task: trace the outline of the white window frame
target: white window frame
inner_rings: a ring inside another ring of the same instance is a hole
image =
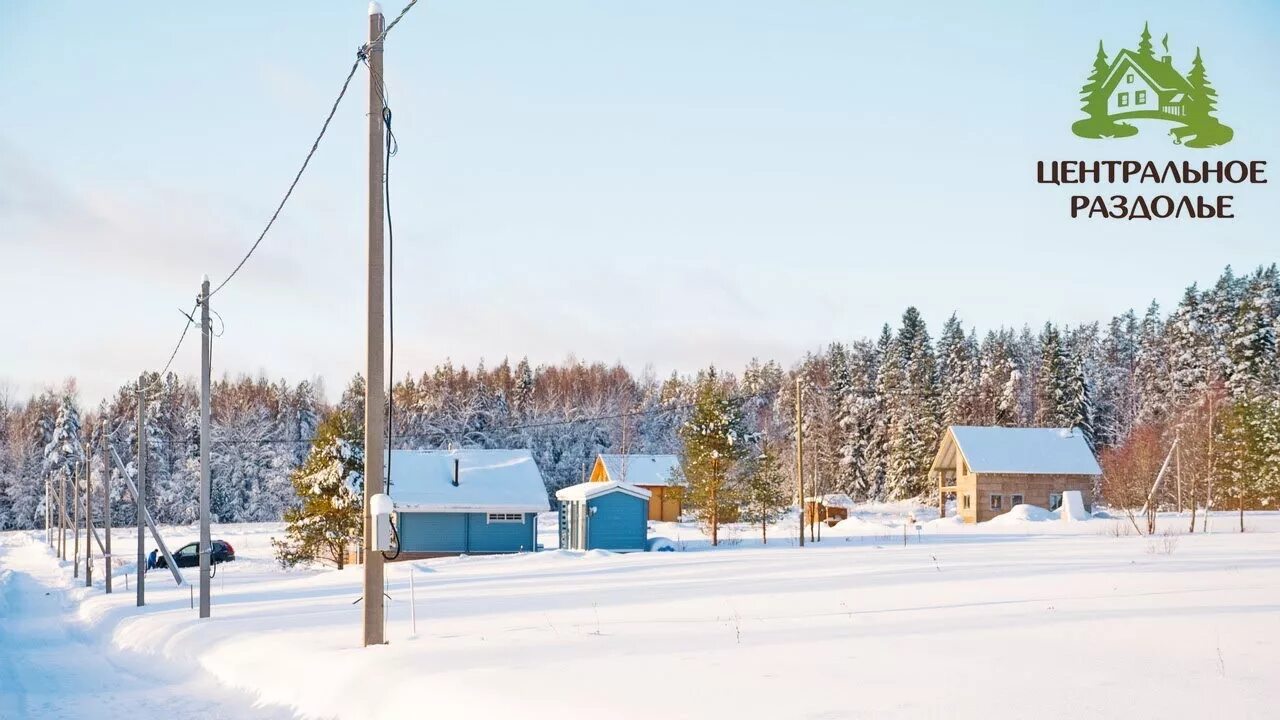
[[[526,520],[524,513],[503,513],[486,513],[487,524],[516,524],[514,523],[524,524]]]
[[[989,505],[991,510],[1003,510],[1003,494],[991,494],[989,498]]]

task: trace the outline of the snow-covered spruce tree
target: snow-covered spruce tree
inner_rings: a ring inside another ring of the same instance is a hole
[[[874,392],[879,361],[876,346],[864,339],[852,344],[848,352],[851,386],[845,397],[842,416],[845,444],[842,448],[840,461],[842,470],[849,478],[848,485],[841,489],[856,501],[864,501],[872,497],[877,489],[873,479],[882,475],[876,467],[880,454],[874,446],[877,424],[881,418],[879,399]]]
[[[941,424],[944,428],[953,425],[965,425],[975,422],[979,380],[978,346],[974,336],[966,334],[957,316],[953,314],[947,321],[939,339],[937,351]]]
[[[1148,308],[1139,327],[1138,344],[1134,376],[1138,402],[1135,424],[1143,424],[1162,421],[1167,418],[1170,408],[1170,374],[1164,339],[1164,323],[1159,306],[1154,300]]]
[[[682,464],[687,484],[683,499],[710,534],[713,547],[718,544],[720,524],[738,513],[739,491],[730,483],[737,463],[748,451],[744,422],[739,401],[730,394],[729,389],[713,367],[700,375],[697,382],[695,400],[691,415],[680,428],[683,450]]]
[[[773,443],[762,437],[748,458],[744,461],[740,483],[742,499],[742,520],[760,525],[762,543],[767,543],[767,526],[778,519],[789,504],[791,495],[787,476],[783,472]]]
[[[301,504],[285,511],[286,537],[282,540],[273,539],[276,556],[283,567],[319,560],[332,562],[342,569],[348,544],[360,535],[362,528],[361,501],[363,490],[364,455],[361,434],[356,424],[347,412],[339,410],[332,414],[318,426],[307,460],[292,474],[292,484]]]
[[[1072,370],[1058,329],[1050,323],[1046,323],[1040,337],[1041,354],[1039,371],[1037,375],[1035,425],[1043,427],[1058,427],[1067,426],[1074,414],[1072,407]]]
[[[889,417],[886,483],[886,494],[889,499],[905,499],[926,496],[930,491],[927,473],[941,433],[937,405],[937,376],[934,356],[926,326],[917,309],[910,306],[903,315],[903,323],[882,363],[881,384]]]

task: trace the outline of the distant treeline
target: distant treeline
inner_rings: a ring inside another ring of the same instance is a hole
[[[801,383],[807,471],[822,490],[847,493],[856,499],[897,499],[930,495],[927,472],[942,431],[949,424],[1079,427],[1108,465],[1140,479],[1151,461],[1124,456],[1130,437],[1141,438],[1142,457],[1161,456],[1176,434],[1207,427],[1199,463],[1201,504],[1212,474],[1217,495],[1264,505],[1280,497],[1280,360],[1275,339],[1280,316],[1280,277],[1274,265],[1239,277],[1228,268],[1211,288],[1190,287],[1168,314],[1154,303],[1141,314],[1128,310],[1103,323],[995,329],[979,335],[953,315],[934,341],[916,308],[908,308],[894,328],[886,324],[877,338],[834,343],[786,369],[775,361],[753,361],[738,373],[717,369],[714,375],[746,423],[741,442],[764,447],[785,474],[794,467],[796,379]],[[393,394],[394,445],[398,448],[519,447],[531,449],[551,491],[582,480],[597,452],[681,453],[680,431],[710,370],[664,378],[577,360],[537,367],[504,361],[491,367],[444,366],[396,381]],[[327,406],[314,381],[294,384],[243,377],[213,385],[212,503],[216,521],[276,521],[296,500],[289,476],[305,459],[317,425],[339,409],[363,422],[363,378],[354,377],[335,406]],[[136,460],[136,381],[123,385],[113,399],[93,408],[79,407],[74,379],[24,400],[0,397],[0,528],[28,528],[43,524],[44,479],[77,476],[87,461],[98,478],[104,471],[100,429],[130,469]],[[161,523],[194,520],[198,461],[198,389],[189,379],[145,376],[148,497]],[[129,522],[133,511],[121,483],[112,485],[115,522]]]

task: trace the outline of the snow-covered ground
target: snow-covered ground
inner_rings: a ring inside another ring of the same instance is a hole
[[[1209,534],[1185,534],[1186,518],[1161,516],[1161,536],[1137,537],[1126,518],[1066,524],[1025,509],[977,526],[964,526],[919,507],[885,505],[864,508],[802,550],[796,545],[794,520],[770,528],[769,544],[760,546],[758,529],[730,526],[715,551],[692,524],[655,523],[650,534],[666,536],[684,551],[622,555],[563,551],[397,563],[388,566],[388,646],[360,648],[360,568],[282,571],[271,559],[269,540],[280,526],[215,526],[215,535],[233,543],[241,559],[220,569],[213,583],[213,619],[201,622],[190,607],[190,592],[162,571],[148,575],[148,605],[140,610],[118,576],[116,594],[77,587],[34,533],[0,533],[0,717],[92,717],[96,708],[140,705],[140,717],[249,717],[288,714],[350,718],[431,716],[669,718],[1018,718],[1273,717],[1280,704],[1280,513],[1250,513],[1247,534],[1237,534],[1234,514],[1214,515]],[[165,530],[176,546],[196,536],[186,527]],[[550,516],[539,523],[543,543],[556,545]],[[117,551],[128,551],[132,530],[115,534]],[[909,511],[922,521],[904,534],[902,517]]]

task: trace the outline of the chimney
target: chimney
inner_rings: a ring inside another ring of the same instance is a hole
[[[460,459],[454,458],[452,485],[455,487],[459,487],[460,465]]]
[[[1172,58],[1171,55],[1164,55],[1161,59],[1164,64],[1171,66],[1172,62]]]

